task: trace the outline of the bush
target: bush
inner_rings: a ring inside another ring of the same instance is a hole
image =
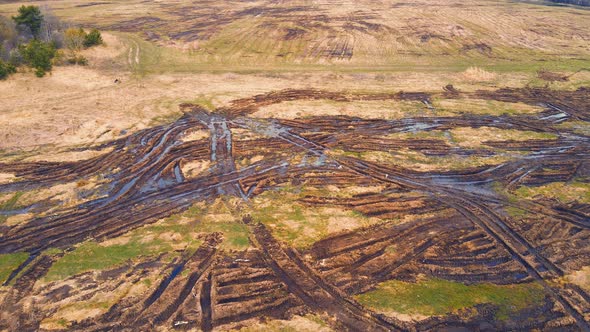
[[[103,44],[103,40],[100,32],[96,29],[92,29],[86,36],[83,43],[84,47],[88,48],[97,45]]]
[[[82,28],[68,28],[64,33],[64,42],[66,46],[70,51],[75,52],[80,50],[85,46],[87,35]]]
[[[18,15],[13,17],[13,20],[18,24],[29,28],[34,37],[38,37],[40,32],[43,21],[43,16],[38,6],[26,6],[22,5],[18,11]]]
[[[0,60],[0,80],[7,78],[9,75],[16,72],[16,67],[11,64],[3,62],[5,61]]]
[[[78,60],[75,62],[79,65],[85,66],[88,65],[88,61],[86,57],[79,55],[81,56],[78,56],[76,60]]]
[[[67,62],[72,65],[80,65],[84,66],[88,64],[88,61],[84,56],[80,55],[73,55],[67,59]]]
[[[24,63],[24,60],[22,55],[20,52],[18,47],[11,50],[8,55],[8,62],[13,65],[15,66],[19,66]]]
[[[19,46],[19,51],[23,58],[24,62],[28,64],[32,67],[36,69],[35,74],[39,77],[43,77],[46,73],[52,69],[52,60],[56,54],[56,49],[53,43],[48,43],[42,42],[38,40],[32,40],[27,44],[23,44]]]

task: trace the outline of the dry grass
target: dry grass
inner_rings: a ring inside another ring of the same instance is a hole
[[[486,166],[498,165],[511,159],[513,156],[500,154],[492,156],[470,156],[446,155],[441,157],[435,156],[428,156],[422,153],[403,148],[398,150],[389,152],[385,151],[372,151],[357,153],[351,153],[338,150],[331,151],[336,155],[341,154],[351,154],[362,159],[376,163],[396,165],[410,169],[424,172],[435,171],[447,171]]]
[[[269,320],[265,322],[254,321],[249,324],[240,324],[248,326],[230,330],[230,331],[249,332],[277,331],[290,332],[329,332],[333,331],[321,318],[313,315],[307,315],[305,316],[295,316],[289,320]]]
[[[287,88],[310,88],[357,91],[367,92],[426,91],[440,91],[453,78],[453,74],[437,72],[395,73],[340,73],[324,72],[254,73],[180,73],[152,75],[141,77],[134,76],[131,68],[125,66],[129,48],[124,35],[105,34],[107,46],[92,51],[95,60],[86,67],[72,66],[55,68],[52,74],[40,80],[29,73],[17,74],[5,81],[0,81],[0,90],[4,92],[3,102],[0,106],[0,149],[9,150],[30,151],[29,155],[39,160],[45,158],[55,160],[60,158],[52,155],[56,148],[111,140],[158,123],[169,122],[181,115],[177,105],[183,102],[193,102],[203,105],[223,106],[234,99]],[[421,114],[428,111],[422,104],[407,102],[368,102],[350,103],[308,102],[302,101],[271,106],[260,111],[259,116],[289,117],[326,114],[360,115],[372,117],[397,118],[416,113]],[[454,105],[441,104],[435,115],[449,115],[462,107],[469,107],[466,111],[477,111],[467,101]],[[521,86],[522,80],[506,81],[509,86]],[[484,111],[489,110],[491,105],[484,104],[477,106]],[[466,91],[483,88],[472,83]],[[87,156],[64,156],[63,159],[82,158]],[[124,83],[114,84],[114,78],[120,78]],[[108,67],[105,63],[124,63]],[[127,69],[119,71],[112,69],[122,67]],[[527,109],[526,105],[520,105],[518,109]],[[41,146],[48,146],[42,152]]]
[[[459,75],[462,80],[469,82],[489,82],[495,80],[498,74],[490,72],[478,67],[470,67]]]
[[[296,202],[297,198],[313,192],[314,188],[307,188],[303,191],[291,190],[296,188],[287,187],[277,192],[266,192],[252,199],[251,204],[245,212],[249,213],[254,219],[261,222],[270,227],[276,237],[292,246],[299,248],[306,248],[315,242],[330,235],[347,230],[351,230],[379,223],[384,221],[377,218],[372,218],[361,215],[352,211],[337,207],[313,207],[305,206]]]
[[[541,133],[529,131],[525,131],[502,129],[484,126],[477,128],[465,127],[455,128],[450,131],[453,141],[457,143],[458,146],[470,148],[482,148],[483,142],[490,141],[503,141],[508,140],[523,141],[537,139],[556,139],[557,135],[545,133]]]
[[[529,4],[504,0],[496,1],[423,0],[410,2],[399,0],[385,2],[366,0],[352,2],[335,0],[319,1],[297,0],[277,3],[270,0],[207,2],[203,1],[147,2],[138,0],[102,2],[92,5],[82,1],[56,0],[31,2],[51,6],[57,15],[81,24],[97,25],[104,30],[108,29],[133,32],[191,56],[194,64],[224,67],[231,66],[278,67],[287,65],[340,68],[405,68],[437,70],[452,68],[456,71],[464,71],[468,66],[487,67],[498,67],[504,71],[517,67],[521,70],[535,71],[542,67],[558,66],[568,71],[587,66],[589,52],[587,42],[590,38],[590,18],[582,10]],[[0,14],[13,15],[19,3],[0,4]]]
[[[366,101],[344,102],[336,102],[323,100],[311,101],[290,101],[264,107],[252,115],[253,117],[270,118],[284,118],[288,119],[318,116],[336,116],[341,115],[346,116],[366,118],[398,119],[414,115],[423,115],[430,112],[424,103],[416,101]],[[441,114],[442,115],[452,115],[451,113]]]
[[[585,266],[587,267],[584,267],[580,270],[574,272],[567,276],[567,279],[571,282],[583,288],[587,291],[590,291],[590,266]]]
[[[523,103],[515,103],[475,99],[438,99],[434,98],[432,105],[439,111],[443,111],[450,112],[457,115],[466,114],[491,115],[499,115],[506,114],[513,115],[538,113],[544,111],[543,107],[531,105]]]

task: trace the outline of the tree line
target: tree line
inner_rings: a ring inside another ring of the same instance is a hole
[[[582,6],[590,6],[590,0],[550,0],[551,2],[556,3],[561,3],[577,5]]]
[[[84,29],[75,27],[60,20],[47,9],[32,5],[28,6],[23,5],[18,10],[18,14],[10,18],[0,16],[0,79],[3,79],[16,72],[18,67],[25,66],[33,68],[36,76],[43,77],[56,64],[74,64],[85,65],[88,61],[80,54],[80,50],[97,45],[103,44],[102,36],[97,29],[92,29],[88,34]]]

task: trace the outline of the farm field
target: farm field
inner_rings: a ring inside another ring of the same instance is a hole
[[[537,1],[478,0],[358,1],[263,1],[78,1],[30,1],[69,23],[101,30],[105,44],[82,51],[88,65],[58,66],[41,79],[22,69],[0,84],[0,331],[590,331],[590,28],[590,8]],[[0,15],[11,17],[23,3],[0,0]]]

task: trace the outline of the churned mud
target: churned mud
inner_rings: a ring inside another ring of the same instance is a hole
[[[10,275],[0,307],[0,329],[36,330],[52,312],[28,305],[29,298],[75,298],[97,292],[107,284],[90,283],[85,290],[71,289],[53,282],[39,288],[32,287],[62,254],[48,254],[48,249],[69,249],[88,239],[106,240],[186,210],[196,202],[231,196],[247,204],[254,197],[288,183],[319,188],[361,186],[369,189],[343,198],[320,191],[299,196],[297,203],[310,207],[341,207],[384,222],[329,235],[307,248],[294,248],[278,240],[270,227],[246,214],[241,219],[249,234],[250,248],[241,252],[220,250],[225,235],[213,231],[196,250],[183,252],[180,259],[168,264],[146,261],[127,268],[126,276],[116,270],[103,272],[135,285],[145,274],[160,273],[159,281],[142,294],[124,295],[103,314],[75,322],[67,329],[85,331],[172,329],[239,327],[242,322],[260,317],[283,319],[314,312],[336,329],[355,331],[411,331],[463,327],[469,329],[486,320],[496,329],[523,330],[538,329],[589,330],[590,297],[586,291],[563,276],[590,264],[590,207],[582,202],[565,204],[552,200],[526,200],[507,196],[513,189],[590,176],[590,138],[559,125],[567,120],[588,121],[590,117],[590,91],[582,87],[574,92],[539,89],[506,89],[465,93],[449,86],[437,93],[403,92],[388,94],[341,93],[315,90],[284,90],[233,101],[212,113],[196,105],[183,104],[184,115],[168,125],[157,126],[87,149],[106,152],[87,160],[64,162],[17,162],[0,164],[0,173],[13,174],[16,180],[0,183],[0,193],[37,190],[97,176],[103,179],[96,196],[70,208],[48,199],[35,207],[37,217],[0,229],[0,254],[26,252],[31,256]],[[461,312],[409,322],[375,312],[355,300],[354,296],[374,289],[377,284],[389,280],[415,280],[417,275],[468,283],[488,282],[498,284],[537,283],[546,293],[545,301],[524,314],[532,320],[491,321],[485,306],[470,313]],[[261,107],[295,100],[330,100],[344,103],[363,100],[418,101],[431,108],[433,98],[471,98],[543,106],[544,112],[520,115],[463,115],[451,117],[424,116],[390,120],[342,116],[321,116],[291,119],[249,117]],[[557,139],[511,140],[483,139],[481,146],[457,147],[442,138],[424,137],[413,139],[391,138],[391,133],[420,133],[486,127],[554,134]],[[493,165],[457,167],[442,171],[421,171],[402,164],[380,162],[364,156],[373,152],[401,150],[428,156],[487,157],[511,154]],[[210,166],[194,177],[185,177],[183,166],[194,161],[208,162]],[[196,130],[209,132],[208,137],[189,141],[182,139]],[[253,134],[247,139],[237,139],[234,134],[237,129]],[[335,48],[338,56],[347,56],[346,42]],[[524,218],[509,214],[510,208],[527,212]],[[302,32],[289,30],[285,38],[298,38]],[[494,52],[480,44],[469,50]],[[158,22],[145,17],[141,24]],[[78,274],[72,281],[90,277]],[[409,216],[404,222],[389,222]],[[239,167],[238,160],[250,160]]]

